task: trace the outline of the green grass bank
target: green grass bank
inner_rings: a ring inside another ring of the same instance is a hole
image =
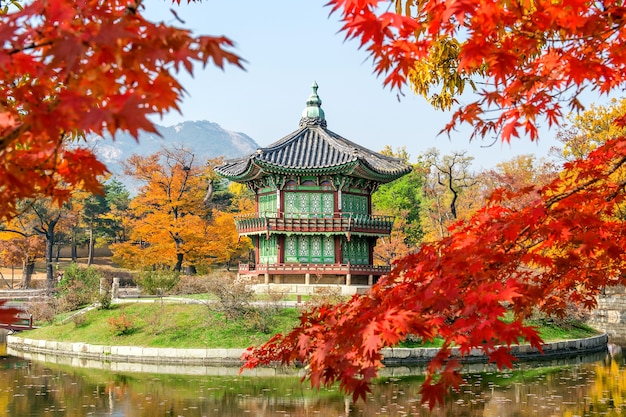
[[[71,316],[58,316],[53,323],[34,330],[20,333],[20,337],[41,340],[53,340],[61,342],[81,342],[94,345],[114,345],[168,348],[244,348],[260,344],[268,340],[274,334],[287,332],[296,324],[301,310],[297,308],[271,308],[253,309],[238,317],[229,317],[202,304],[189,304],[161,303],[157,301],[153,303],[139,303],[119,304],[108,310],[95,309]],[[537,326],[545,342],[591,337],[599,333],[585,324],[559,325],[547,319],[529,323]],[[438,347],[438,340],[425,345],[416,341],[404,343],[400,347]]]

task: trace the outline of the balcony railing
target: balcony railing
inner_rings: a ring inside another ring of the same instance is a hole
[[[393,217],[389,216],[349,213],[295,213],[277,217],[264,216],[257,214],[238,216],[234,219],[239,234],[248,235],[267,233],[295,232],[308,233],[325,233],[329,232],[344,233],[352,232],[377,235],[390,235],[393,224]]]
[[[360,275],[368,275],[381,276],[389,273],[391,269],[390,266],[367,265],[349,264],[282,264],[278,263],[270,264],[253,264],[241,263],[239,266],[239,273],[246,275],[259,275],[267,273],[284,275],[289,274],[302,274],[309,273],[313,275],[317,274],[322,275],[343,275],[347,274]]]

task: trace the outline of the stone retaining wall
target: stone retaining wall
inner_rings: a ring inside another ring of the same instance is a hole
[[[28,339],[11,335],[7,337],[8,354],[22,357],[24,353],[31,354],[53,355],[72,358],[82,361],[96,361],[112,363],[127,363],[141,365],[188,366],[241,366],[240,358],[245,349],[190,349],[154,348],[127,346],[107,346]],[[521,360],[529,360],[570,357],[588,353],[607,351],[608,336],[604,334],[589,338],[549,343],[543,345],[544,355],[527,345],[513,346],[513,353]],[[391,349],[383,349],[384,363],[389,367],[424,363],[430,360],[438,352],[437,348],[395,348]],[[468,363],[487,362],[481,350],[476,349],[463,359]]]
[[[626,294],[623,287],[615,288],[607,288],[606,293],[597,297],[597,306],[591,313],[588,324],[594,328],[606,333],[612,343],[624,346],[626,343]]]
[[[543,353],[534,348],[529,345],[520,345],[511,347],[512,353],[521,361],[560,358],[564,358],[589,353],[599,352],[607,350],[608,338],[606,334],[600,335],[588,338],[554,342],[542,345]],[[437,348],[421,348],[417,349],[399,348],[387,348],[382,350],[384,357],[384,362],[387,366],[404,365],[426,362],[435,356],[438,350]],[[469,363],[476,363],[485,362],[486,358],[482,351],[478,349],[473,349],[469,354],[463,358],[464,362]],[[458,355],[458,349],[452,349],[454,355]]]

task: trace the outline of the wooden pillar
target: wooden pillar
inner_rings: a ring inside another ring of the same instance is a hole
[[[307,272],[305,275],[305,285],[310,285],[310,273]]]
[[[340,235],[335,235],[334,239],[335,247],[335,255],[334,253],[335,259],[335,264],[341,264],[342,262],[342,253],[341,244],[342,236]]]
[[[368,285],[371,286],[372,286],[374,281],[373,280],[373,276],[371,273],[368,277]]]
[[[346,273],[346,277],[345,284],[346,286],[350,286],[351,284],[351,275],[349,272],[347,275]]]
[[[284,217],[284,192],[283,190],[277,189],[277,193],[278,205],[277,210],[278,208],[278,213],[277,217],[281,218]]]
[[[264,277],[264,283],[265,285],[269,285],[269,273],[267,272],[265,272]]]
[[[255,239],[254,245],[255,259],[255,263],[257,266],[260,262],[260,239],[261,239],[260,235],[256,235],[254,241]]]
[[[283,264],[285,263],[284,259],[285,243],[286,235],[277,235],[277,246],[278,244],[277,263],[279,264]]]

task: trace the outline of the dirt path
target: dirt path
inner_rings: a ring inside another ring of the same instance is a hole
[[[13,282],[13,288],[17,287],[22,277],[22,270],[21,266],[10,267],[0,266],[0,289],[8,289]],[[40,261],[35,264],[35,272],[31,279],[31,288],[41,288],[45,287],[46,276],[45,263],[46,262]],[[120,268],[112,262],[110,257],[95,257],[93,265],[99,268],[115,270]],[[60,258],[58,263],[54,262],[54,270],[62,270],[71,264],[71,258]],[[78,264],[85,267],[87,266],[87,258],[78,258],[77,263]]]

